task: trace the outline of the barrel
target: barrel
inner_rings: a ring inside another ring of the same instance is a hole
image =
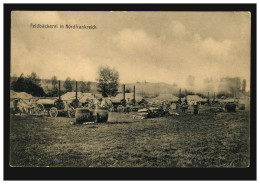
[[[238,107],[239,110],[245,110],[245,104],[239,104]]]
[[[107,110],[99,109],[97,110],[96,111],[96,117],[97,115],[96,120],[98,122],[107,122],[108,118],[108,111]]]
[[[228,105],[227,103],[225,107],[227,111],[228,112],[235,112],[236,110],[236,104],[234,103],[228,103]]]
[[[85,108],[77,108],[76,111],[75,116],[76,120],[76,124],[82,124],[84,122],[89,122],[94,120],[93,115],[93,114],[89,109]]]
[[[199,112],[199,106],[198,105],[194,105],[194,114],[198,114]]]

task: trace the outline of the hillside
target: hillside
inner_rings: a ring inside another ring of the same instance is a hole
[[[133,92],[134,85],[135,85],[136,91],[136,93],[141,95],[144,96],[157,96],[160,94],[178,94],[178,90],[180,90],[175,86],[164,83],[155,83],[143,82],[139,82],[137,83],[127,83],[125,84],[126,88],[126,92]],[[44,90],[46,92],[52,88],[51,80],[47,79],[42,79],[40,83]],[[98,93],[97,90],[97,82],[92,82],[90,81],[91,82],[91,86],[90,93]],[[63,91],[65,90],[63,86],[65,81],[61,80],[61,91]],[[118,90],[118,92],[122,92],[123,90],[122,84],[120,84]],[[76,91],[76,85],[74,80],[73,83],[73,91]],[[80,91],[80,86],[78,86],[78,91]],[[88,82],[89,81],[84,81],[84,82]]]

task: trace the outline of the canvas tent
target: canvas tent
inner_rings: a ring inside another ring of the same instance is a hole
[[[123,98],[123,93],[118,93],[115,97],[111,97],[111,101],[114,102],[120,102]],[[134,93],[125,93],[125,98],[128,103],[130,103],[133,99],[133,97]],[[138,102],[142,100],[143,99],[142,96],[138,95],[139,94],[135,94],[135,98],[136,102]]]
[[[179,98],[171,94],[160,94],[159,96],[155,98],[156,100],[161,101],[163,101],[176,102],[180,99]]]
[[[196,102],[206,102],[207,100],[208,99],[204,99],[200,97],[197,95],[189,95],[186,97],[189,105],[191,105]]]
[[[91,100],[95,99],[93,94],[89,93],[85,93],[79,92],[77,94],[77,99],[82,103],[86,102],[88,99]],[[65,93],[65,94],[61,96],[61,99],[65,101],[71,101],[75,99],[76,99],[76,92],[69,92]]]
[[[10,90],[10,98],[13,99],[29,99],[34,97],[32,95],[25,92],[16,92],[12,90]]]
[[[199,101],[204,100],[202,98],[197,95],[189,95],[185,98],[187,98],[187,101]]]

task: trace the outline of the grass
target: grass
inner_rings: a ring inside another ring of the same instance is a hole
[[[128,114],[120,113],[110,113],[108,123],[83,125],[70,125],[74,119],[62,117],[53,118],[49,117],[40,117],[21,115],[11,116],[10,147],[10,166],[32,166],[75,167],[206,167],[204,168],[213,167],[229,168],[236,167],[245,167],[249,166],[249,111],[242,111],[233,113],[203,113],[198,115],[186,114],[181,114],[180,116],[155,118],[142,120],[137,120],[132,118],[132,113]]]

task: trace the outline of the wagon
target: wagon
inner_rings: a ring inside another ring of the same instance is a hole
[[[63,102],[63,101],[59,99],[54,99],[46,98],[44,99],[40,99],[36,102],[37,104],[37,108],[39,112],[39,109],[42,113],[46,113],[50,116],[53,117],[57,117],[58,115],[59,114],[64,116],[73,117],[75,116],[75,111],[74,106],[73,108],[69,102]]]

